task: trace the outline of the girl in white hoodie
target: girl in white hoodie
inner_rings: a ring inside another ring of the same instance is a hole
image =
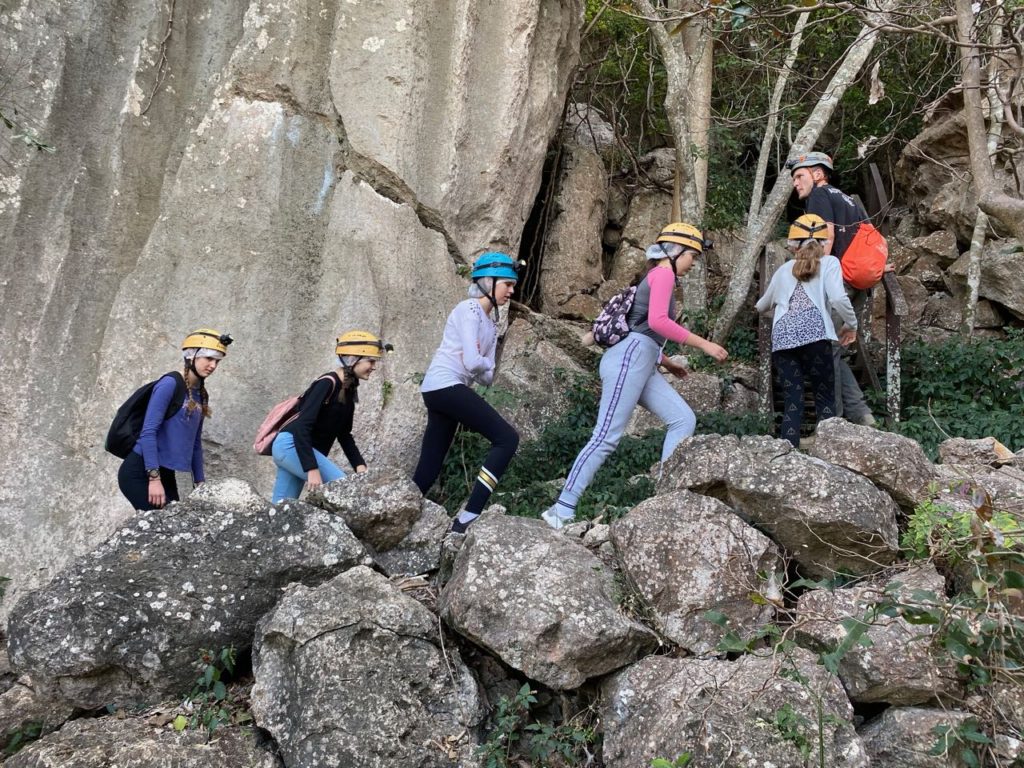
[[[756,310],[762,314],[774,307],[772,338],[772,355],[777,384],[783,396],[783,413],[779,436],[789,441],[795,448],[799,446],[805,381],[812,387],[818,421],[835,416],[834,376],[831,342],[838,341],[845,346],[856,338],[857,318],[843,285],[840,261],[831,255],[823,255],[822,242],[828,239],[827,223],[816,214],[804,214],[794,221],[789,231],[787,248],[795,255],[775,272],[765,293],[756,303]],[[833,308],[844,322],[838,337],[828,309]]]

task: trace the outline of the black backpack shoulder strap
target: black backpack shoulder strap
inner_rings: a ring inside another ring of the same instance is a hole
[[[183,375],[177,371],[173,371],[166,374],[160,378],[171,377],[175,383],[175,390],[164,416],[164,420],[173,416],[182,406],[186,397],[187,391],[187,387]]]

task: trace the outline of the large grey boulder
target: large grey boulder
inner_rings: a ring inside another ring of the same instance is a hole
[[[553,530],[540,521],[486,513],[471,527],[455,561],[453,573],[440,596],[439,611],[450,627],[532,679],[559,690],[574,689],[586,681],[629,664],[658,644],[653,632],[625,616],[617,604],[616,595],[621,594],[612,571],[583,545]]]
[[[939,472],[916,441],[897,434],[854,424],[840,417],[819,422],[816,429],[812,455],[865,476],[893,498],[902,507],[909,510],[932,495],[932,485],[940,480]]]
[[[282,588],[295,581],[317,584],[365,560],[365,550],[339,518],[295,500],[272,506],[241,480],[224,480],[202,484],[187,500],[164,509],[138,513],[102,545],[60,574],[44,589],[23,598],[13,610],[8,627],[8,648],[14,668],[30,673],[37,685],[54,687],[59,695],[82,708],[134,704],[188,691],[195,680],[195,664],[201,649],[249,648],[257,620],[279,600]]]
[[[948,465],[1001,465],[1014,463],[1015,453],[993,437],[974,439],[958,437],[952,437],[939,444],[939,454],[941,462]]]
[[[1018,318],[1024,318],[1024,276],[1020,267],[1022,255],[1020,243],[1014,240],[998,241],[987,242],[981,262],[981,275],[978,291],[979,295],[1003,306]],[[964,254],[957,262],[950,267],[947,274],[960,286],[965,285],[969,258],[969,254]]]
[[[871,761],[872,768],[963,768],[968,764],[961,759],[960,754],[963,747],[952,741],[948,752],[937,754],[931,752],[940,738],[935,729],[945,727],[955,729],[975,717],[971,713],[952,709],[934,709],[919,707],[889,707],[877,718],[861,728],[859,732]]]
[[[805,573],[816,578],[840,573],[869,574],[893,561],[898,552],[896,517],[898,510],[893,501],[864,477],[793,449],[789,442],[760,436],[738,438],[734,436],[700,435],[683,440],[663,466],[656,486],[658,494],[685,488],[723,500],[728,506],[770,535],[798,561]]]
[[[808,652],[797,649],[788,656],[743,656],[735,661],[687,659],[650,656],[608,679],[602,687],[601,721],[604,729],[603,755],[606,768],[649,768],[652,758],[672,759],[689,751],[694,768],[728,765],[738,768],[760,768],[764,766],[805,766],[811,758],[816,761],[819,749],[824,751],[824,765],[864,768],[869,764],[862,744],[849,723],[853,711],[838,681],[824,670]]]
[[[393,547],[387,550],[371,552],[374,562],[388,576],[421,574],[437,570],[440,564],[442,542],[451,524],[451,518],[443,507],[424,498],[421,515],[407,535]]]
[[[281,768],[282,764],[251,728],[235,727],[219,727],[210,739],[204,730],[186,730],[180,733],[166,727],[160,728],[151,726],[141,719],[105,717],[96,719],[82,719],[69,722],[61,729],[27,746],[4,763],[6,768]]]
[[[877,616],[866,633],[868,644],[856,644],[845,653],[839,662],[839,675],[851,700],[857,703],[883,702],[898,706],[919,704],[939,699],[949,700],[959,694],[962,686],[947,653],[935,641],[935,627],[931,625],[910,624],[902,617]],[[831,652],[847,637],[847,629],[840,623],[848,619],[863,620],[872,605],[887,600],[887,589],[897,599],[916,604],[913,593],[917,590],[931,593],[936,601],[944,601],[944,579],[930,565],[908,569],[880,583],[835,590],[813,590],[800,596],[797,608],[796,637],[798,641],[818,653]]]
[[[314,589],[296,584],[258,626],[253,652],[255,683],[252,693],[252,710],[258,724],[274,736],[287,767],[308,768],[343,766],[437,768],[470,765],[473,745],[466,743],[465,733],[483,718],[476,682],[453,648],[444,644],[437,617],[382,576],[365,567],[357,567]]]
[[[611,525],[611,537],[622,563],[623,570],[659,618],[662,634],[697,655],[712,651],[727,631],[733,631],[745,639],[774,619],[774,605],[765,599],[765,592],[777,592],[774,579],[778,575],[781,582],[785,568],[776,545],[768,537],[743,522],[722,501],[686,491],[677,491],[647,499]],[[726,628],[703,617],[710,609],[726,615],[730,621]],[[772,599],[781,599],[781,594],[772,594]],[[751,597],[761,595],[756,603]]]
[[[325,484],[308,495],[309,502],[339,516],[355,536],[375,550],[387,550],[393,548],[409,534],[422,513],[423,498],[418,488],[407,475],[393,468],[378,466],[361,473],[353,473],[340,480]]]

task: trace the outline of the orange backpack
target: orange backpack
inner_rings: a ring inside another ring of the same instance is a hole
[[[881,280],[888,255],[887,241],[869,221],[859,223],[858,229],[841,259],[841,268],[844,281],[852,287],[863,290],[871,288]]]

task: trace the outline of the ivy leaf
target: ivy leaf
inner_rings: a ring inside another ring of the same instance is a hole
[[[703,618],[713,624],[723,627],[727,626],[729,619],[725,614],[715,610],[708,610],[703,614]]]

